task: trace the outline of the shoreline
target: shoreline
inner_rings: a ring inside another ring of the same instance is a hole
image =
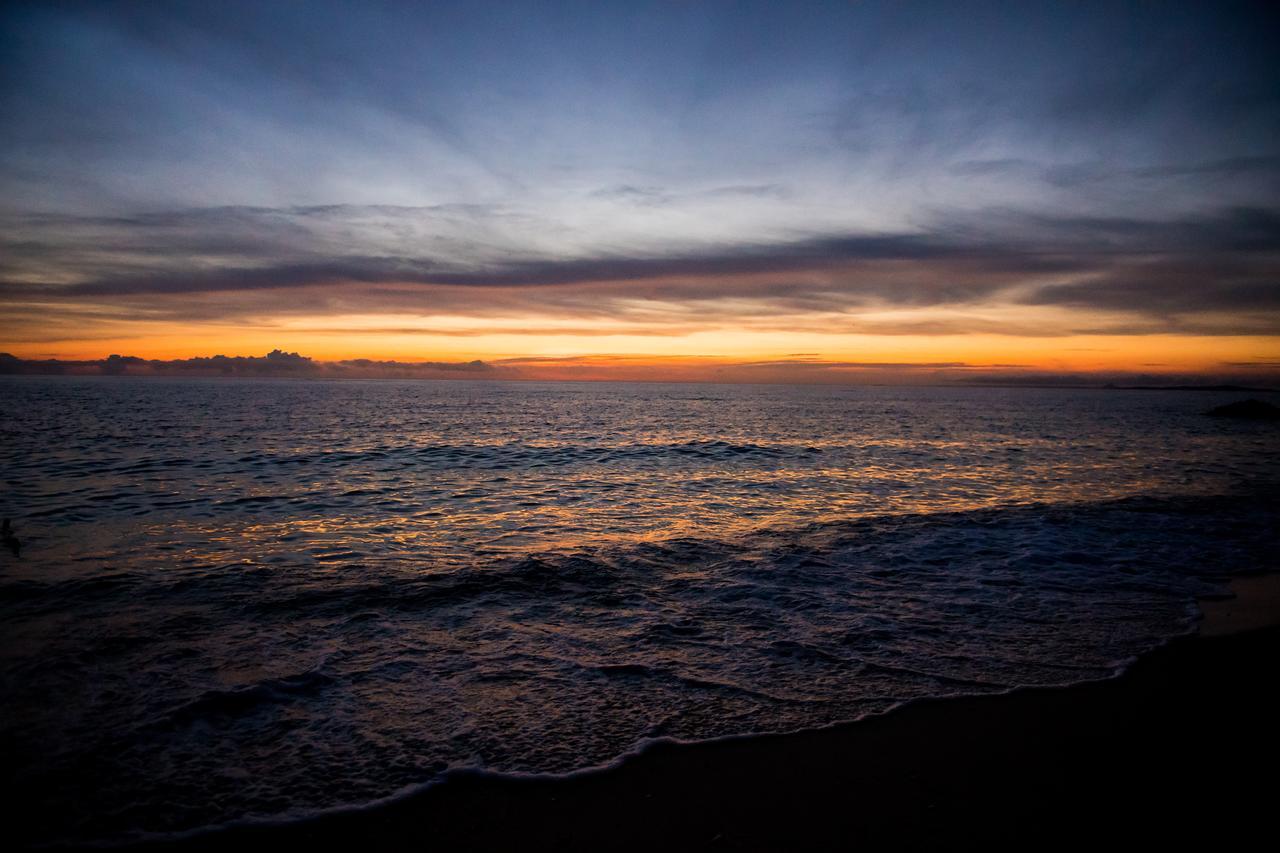
[[[1271,787],[1250,782],[1280,759],[1274,665],[1280,654],[1280,575],[1248,575],[1230,581],[1232,597],[1202,601],[1200,632],[1172,639],[1114,678],[1062,688],[1025,688],[1005,694],[920,700],[875,717],[815,730],[692,743],[659,742],[613,766],[559,777],[517,777],[462,772],[447,782],[370,809],[337,812],[294,823],[231,827],[177,840],[143,842],[123,849],[209,851],[238,847],[365,844],[387,850],[588,849],[766,850],[826,847],[837,844],[896,849],[940,846],[967,848],[1032,843],[1038,846],[1115,842],[1225,845],[1270,830]]]

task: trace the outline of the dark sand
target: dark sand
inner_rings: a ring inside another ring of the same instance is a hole
[[[174,846],[184,850],[330,847],[402,850],[654,849],[659,850],[977,848],[995,845],[1033,848],[1125,844],[1220,849],[1271,848],[1279,834],[1280,754],[1280,628],[1276,627],[1275,596],[1254,598],[1271,601],[1269,620],[1260,620],[1245,601],[1208,603],[1204,636],[1180,638],[1135,664],[1122,678],[1060,690],[1026,690],[1003,696],[932,701],[829,730],[687,746],[659,746],[618,768],[564,780],[517,781],[471,776],[376,811],[336,816],[287,827],[226,831]],[[1280,577],[1238,585],[1243,595],[1280,590]]]

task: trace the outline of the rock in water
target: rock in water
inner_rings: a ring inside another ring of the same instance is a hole
[[[1248,399],[1216,407],[1204,413],[1208,416],[1260,420],[1280,420],[1280,409],[1269,403],[1255,399]]]

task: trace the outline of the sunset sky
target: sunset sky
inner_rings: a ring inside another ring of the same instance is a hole
[[[295,351],[319,360],[483,361],[515,377],[816,381],[1083,372],[1275,378],[1280,368],[1280,28],[1265,4],[604,3],[6,3],[0,26],[0,350],[25,359],[98,359],[114,353],[157,359]]]

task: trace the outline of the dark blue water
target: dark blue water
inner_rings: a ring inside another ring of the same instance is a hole
[[[37,840],[115,840],[193,830],[245,819],[284,819],[379,800],[471,767],[500,772],[560,772],[607,763],[651,738],[693,739],[822,725],[884,710],[912,698],[1099,679],[1194,623],[1194,600],[1232,573],[1275,565],[1280,435],[1274,425],[1210,420],[1199,413],[1234,396],[1167,392],[411,382],[179,381],[117,378],[17,378],[0,381],[0,427],[6,453],[0,509],[24,542],[21,559],[0,553],[0,746],[22,837]]]

